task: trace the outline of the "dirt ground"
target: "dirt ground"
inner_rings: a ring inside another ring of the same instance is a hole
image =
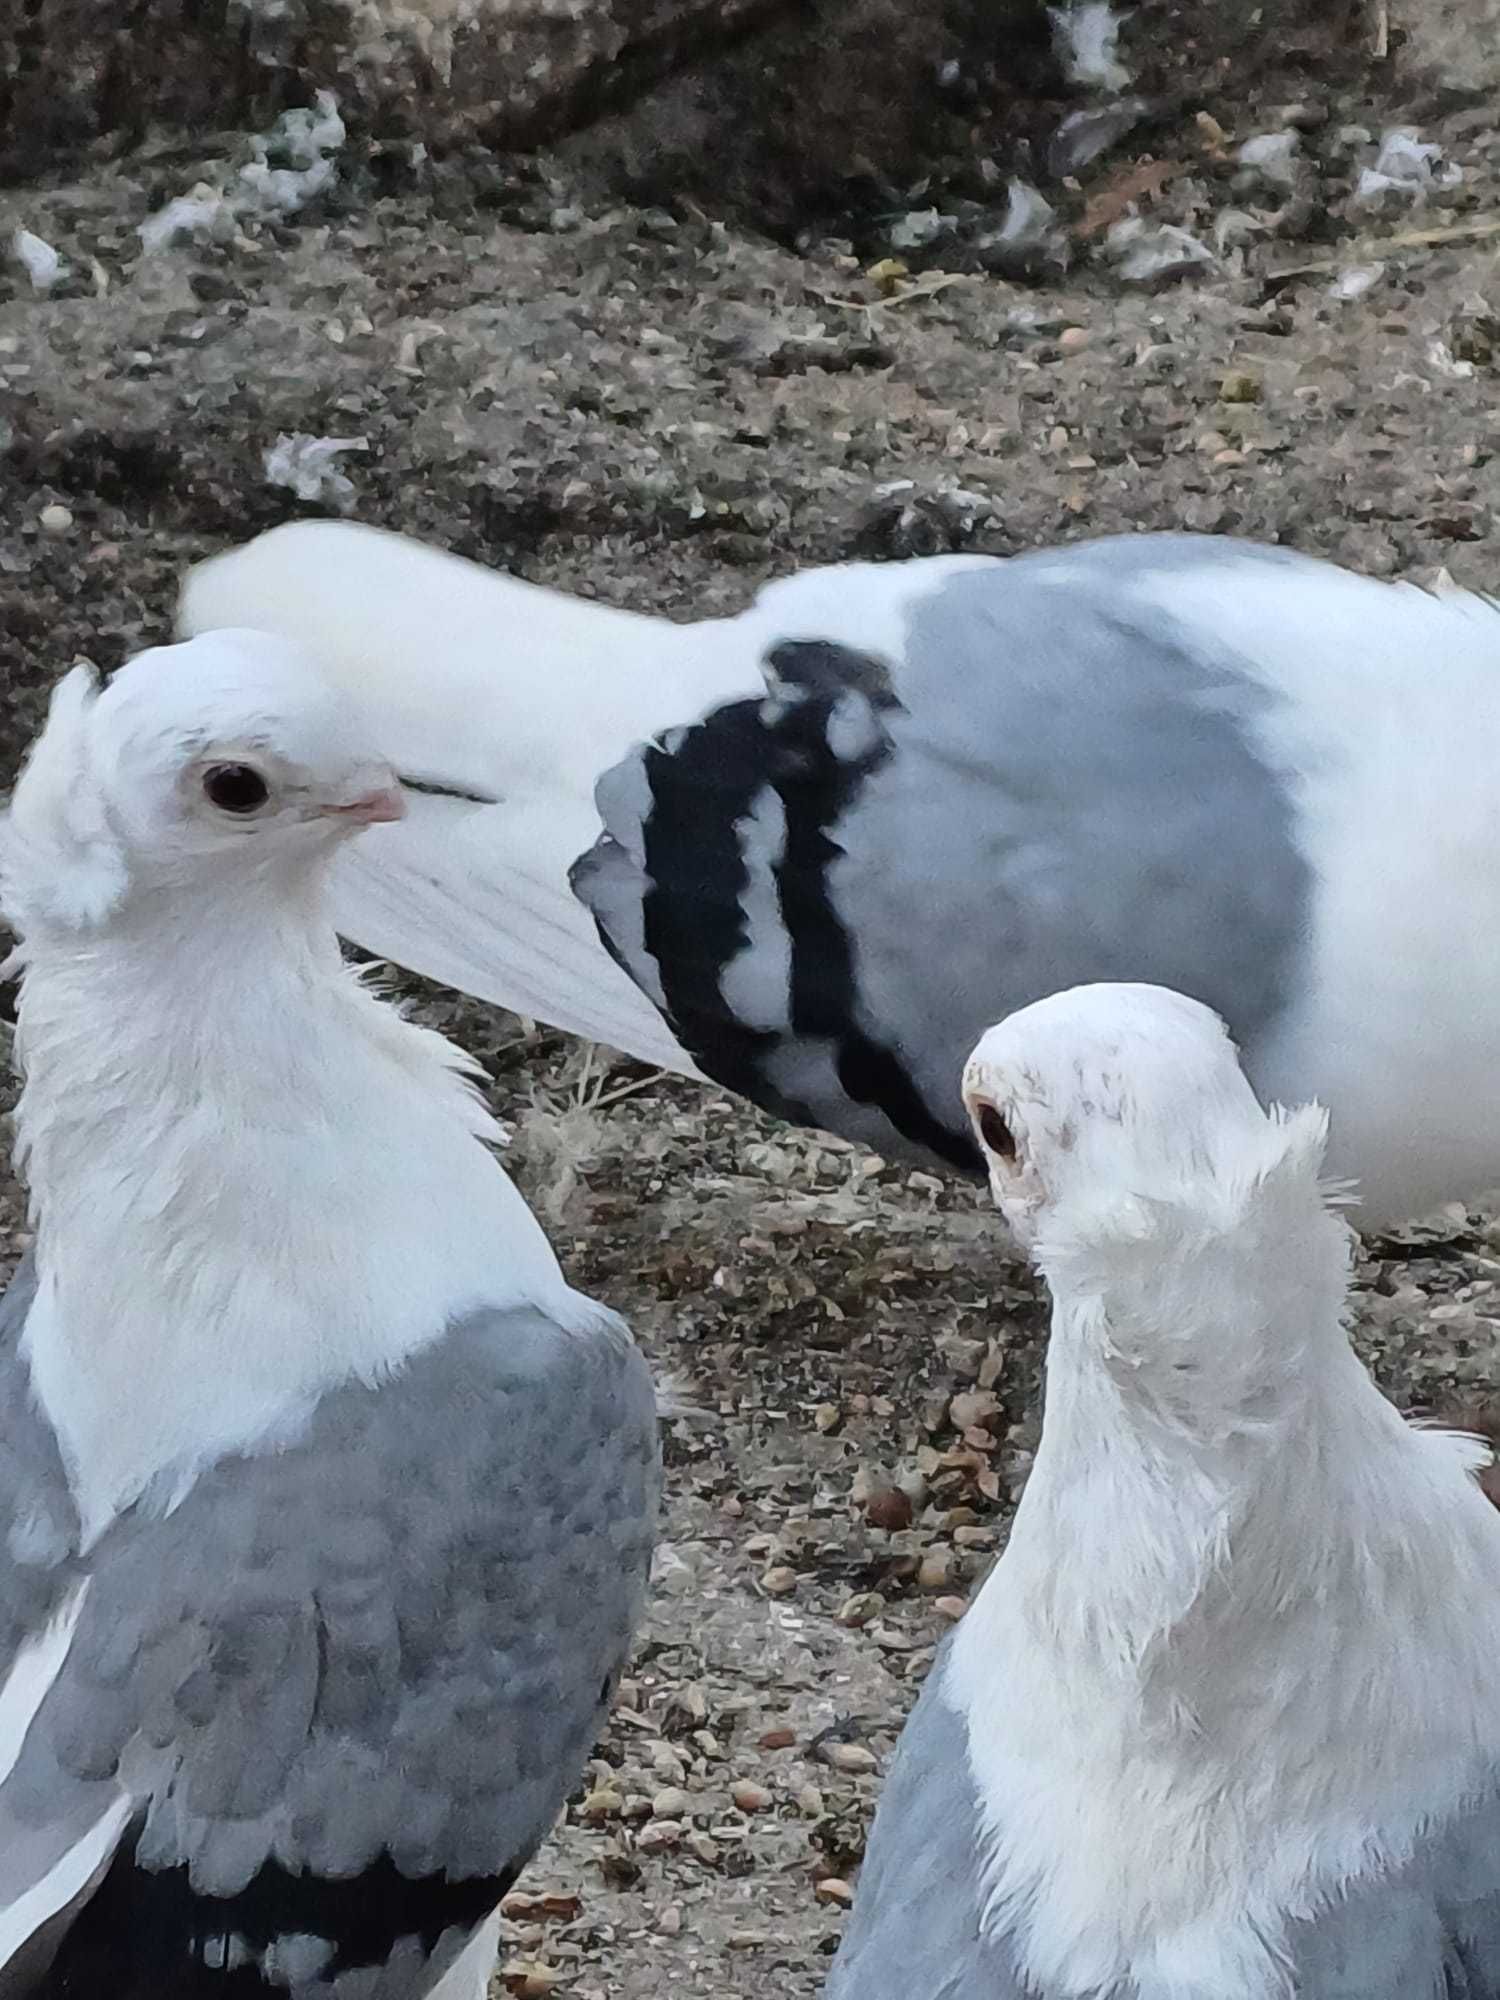
[[[627,208],[561,167],[348,154],[335,192],[291,219],[143,256],[135,227],[165,200],[229,168],[235,142],[172,147],[0,197],[0,246],[20,224],[58,246],[70,269],[50,294],[0,265],[0,737],[7,774],[36,719],[43,687],[79,653],[108,665],[168,632],[176,580],[191,560],[313,506],[267,480],[262,457],[283,432],[366,440],[342,460],[352,512],[575,591],[680,617],[736,607],[764,579],[808,561],[959,546],[1005,551],[1108,530],[1185,527],[1279,539],[1379,574],[1494,584],[1500,437],[1499,137],[1492,112],[1447,99],[1418,109],[1463,179],[1425,199],[1361,209],[1351,192],[1394,108],[1302,85],[1295,185],[1245,178],[1231,158],[1240,140],[1282,126],[1274,100],[1236,102],[1229,78],[1209,111],[1126,141],[1058,200],[1072,267],[1025,283],[980,268],[957,234],[881,276],[879,232],[779,245],[695,207]],[[669,1426],[670,1494],[654,1605],[622,1703],[583,1790],[511,1908],[506,1991],[583,2000],[761,2000],[819,1992],[884,1766],[918,1679],[1000,1545],[1035,1442],[1042,1314],[1031,1283],[1001,1260],[979,1198],[433,994],[422,1004],[488,1063],[522,1183],[537,1201],[572,1276],[630,1314],[656,1365],[697,1409]],[[1362,1263],[1357,1337],[1395,1398],[1419,1409],[1495,1380],[1500,1355],[1500,1225],[1454,1213]],[[1181,281],[1132,285],[1097,249],[1132,197],[1216,252]]]

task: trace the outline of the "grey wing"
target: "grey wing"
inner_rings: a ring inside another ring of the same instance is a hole
[[[1002,1944],[980,1935],[981,1829],[962,1719],[944,1697],[941,1655],[903,1730],[873,1824],[849,1922],[825,1990],[825,2000],[1027,2000],[1028,1993]]]
[[[28,1252],[0,1301],[0,1530],[0,1684],[23,1644],[42,1630],[76,1584],[80,1525],[54,1433],[37,1410],[20,1341],[35,1292],[35,1268]],[[0,1719],[0,1743],[5,1730]]]
[[[0,1301],[0,1967],[28,1920],[15,1916],[19,1895],[47,1879],[87,1839],[109,1802],[69,1786],[44,1827],[18,1827],[8,1817],[6,1782],[68,1644],[68,1634],[78,1614],[85,1572],[80,1555],[80,1525],[55,1435],[37,1407],[21,1341],[35,1291],[35,1266],[28,1252]],[[5,1993],[6,1973],[0,1969],[0,1995]],[[110,1828],[97,1852],[107,1852]],[[93,1864],[84,1853],[85,1875]]]
[[[1328,1907],[1293,1927],[1288,1944],[1298,2000],[1500,2000],[1500,1786],[1498,1782],[1485,1800],[1424,1832],[1410,1861],[1391,1877],[1358,1881]]]
[[[1223,1013],[1240,1043],[1252,1045],[1292,992],[1311,887],[1286,791],[1256,751],[1254,716],[1267,697],[1241,664],[1127,593],[1132,565],[1163,561],[1163,537],[1102,543],[946,575],[908,605],[904,656],[885,664],[814,635],[791,636],[768,656],[769,699],[734,703],[638,752],[601,781],[596,798],[606,834],[574,869],[574,884],[612,950],[706,1073],[769,1110],[892,1150],[919,1150],[968,1169],[978,1162],[958,1097],[962,1063],[981,1031],[1011,1010],[1056,989],[1093,980],[1150,980],[1193,993]],[[1282,552],[1172,539],[1171,559],[1224,565],[1227,588],[1275,582]]]
[[[637,1350],[608,1323],[586,1338],[526,1311],[476,1315],[379,1386],[347,1385],[323,1399],[302,1438],[275,1453],[220,1462],[166,1519],[124,1521],[101,1546],[73,1644],[0,1800],[21,1827],[46,1827],[79,1789],[125,1796],[130,1815],[108,1867],[71,1919],[40,1982],[0,1987],[0,1995],[109,1992],[117,2000],[223,1994],[226,1970],[242,1991],[392,2000],[421,1993],[503,1895],[544,1836],[582,1770],[626,1655],[647,1579],[658,1489],[656,1419],[649,1377]]]

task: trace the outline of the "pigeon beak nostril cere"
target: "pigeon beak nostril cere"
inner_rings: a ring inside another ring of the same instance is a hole
[[[323,815],[358,827],[399,821],[405,817],[407,809],[404,794],[395,783],[374,790],[350,803],[326,805],[319,809]]]

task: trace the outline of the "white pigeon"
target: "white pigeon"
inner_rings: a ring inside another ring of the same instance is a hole
[[[1344,1328],[1350,1233],[1319,1187],[1326,1119],[1318,1107],[1263,1113],[1211,1011],[1159,987],[1092,985],[1031,1004],[982,1038],[963,1081],[999,1209],[1048,1282],[1053,1301],[1042,1438],[1004,1553],[932,1669],[889,1772],[827,2000],[1495,2000],[1500,1994],[1500,1514],[1475,1484],[1475,1440],[1406,1425],[1357,1361]]]
[[[303,639],[332,673],[370,699],[404,774],[443,790],[345,856],[334,882],[336,920],[357,943],[438,980],[681,1072],[705,1074],[782,1116],[978,1171],[955,1079],[984,1024],[1044,994],[1093,979],[1144,979],[1192,993],[1225,1015],[1263,1092],[1330,1105],[1336,1169],[1360,1177],[1366,1226],[1500,1184],[1500,621],[1487,598],[1373,581],[1281,549],[1204,536],[1120,537],[1004,559],[963,556],[813,570],[770,585],[741,616],[682,625],[581,602],[365,527],[310,522],[279,529],[195,572],[182,597],[186,630],[252,621]]]
[[[380,1002],[344,967],[323,902],[327,869],[352,834],[403,813],[404,798],[360,711],[279,638],[230,631],[138,657],[104,686],[82,667],[60,681],[0,836],[0,899],[20,942],[18,1161],[28,1178],[35,1245],[0,1306],[0,1987],[2,2000],[187,2000],[275,1993],[296,2000],[481,2000],[495,1963],[498,1903],[549,1829],[594,1742],[642,1600],[654,1527],[658,1448],[649,1373],[621,1321],[567,1286],[543,1234],[490,1150],[497,1135],[457,1050]]]

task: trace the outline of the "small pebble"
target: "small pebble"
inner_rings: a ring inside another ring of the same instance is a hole
[[[509,1919],[519,1922],[530,1919],[534,1922],[550,1920],[575,1921],[581,1913],[581,1900],[577,1895],[555,1893],[534,1895],[525,1892],[513,1893],[502,1900],[502,1913]]]
[[[680,1786],[686,1778],[686,1767],[682,1759],[669,1744],[660,1743],[654,1746],[651,1757],[653,1772],[667,1784]]]
[[[951,1334],[939,1337],[937,1345],[944,1362],[956,1373],[971,1380],[977,1379],[986,1355],[986,1342]]]
[[[738,1809],[747,1814],[765,1811],[774,1804],[774,1796],[767,1788],[750,1780],[738,1780],[731,1787],[731,1798]]]
[[[819,1902],[847,1909],[853,1905],[853,1891],[851,1885],[845,1880],[835,1877],[825,1877],[815,1885],[815,1896]]]
[[[708,1713],[707,1699],[701,1687],[695,1683],[689,1683],[678,1689],[673,1699],[673,1709],[690,1726],[700,1726],[707,1721]]]
[[[1088,329],[1078,326],[1067,326],[1058,335],[1058,348],[1064,353],[1076,353],[1087,347],[1090,343],[1091,336]]]
[[[1220,387],[1220,400],[1229,404],[1244,404],[1258,401],[1263,393],[1259,378],[1246,371],[1229,371],[1223,376]]]
[[[653,1821],[642,1829],[636,1840],[637,1848],[644,1852],[657,1851],[677,1846],[682,1840],[684,1829],[681,1822],[673,1819],[662,1819]]]
[[[824,1747],[825,1760],[838,1770],[847,1774],[866,1774],[878,1770],[878,1760],[875,1754],[864,1744],[834,1741]]]
[[[767,1593],[776,1596],[788,1595],[796,1589],[797,1574],[790,1566],[778,1565],[767,1569],[762,1575],[761,1581],[762,1587]]]
[[[885,1599],[881,1593],[872,1591],[855,1594],[848,1599],[838,1614],[840,1622],[846,1626],[856,1628],[863,1626],[885,1609]]]
[[[794,1729],[783,1727],[776,1727],[763,1732],[759,1739],[759,1747],[765,1750],[777,1750],[792,1747],[797,1739]]]
[[[74,524],[74,516],[71,510],[63,504],[54,502],[43,507],[38,517],[40,526],[47,535],[60,536],[69,532]]]
[[[864,1502],[864,1516],[870,1525],[888,1531],[898,1531],[910,1527],[913,1517],[913,1508],[911,1498],[897,1487],[881,1485],[873,1489]]]
[[[692,1805],[688,1795],[681,1787],[669,1786],[658,1792],[653,1798],[651,1804],[652,1818],[659,1820],[670,1820],[683,1818],[689,1811]]]
[[[952,1398],[949,1407],[949,1416],[954,1428],[962,1432],[978,1427],[988,1427],[990,1420],[1000,1413],[999,1399],[989,1390],[962,1391]]]
[[[916,1576],[919,1589],[930,1591],[942,1590],[952,1581],[953,1571],[952,1557],[946,1550],[932,1549],[922,1559]]]
[[[561,1969],[539,1963],[511,1966],[503,1976],[503,1983],[506,1991],[522,2000],[541,2000],[555,1990],[562,1977]]]

